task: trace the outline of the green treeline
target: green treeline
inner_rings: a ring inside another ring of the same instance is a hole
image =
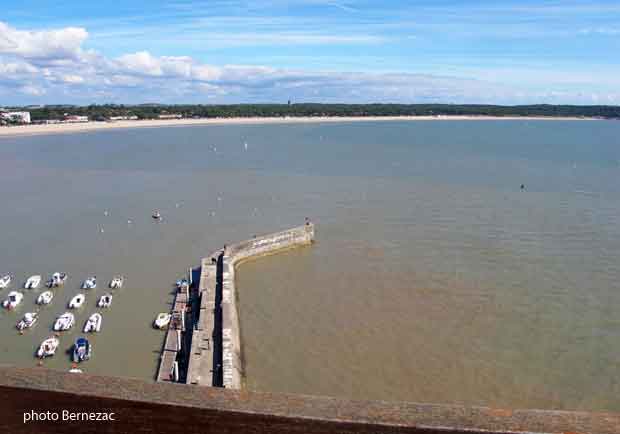
[[[163,105],[155,104],[133,105],[115,105],[65,106],[47,106],[40,108],[27,108],[31,113],[31,120],[62,119],[65,113],[76,115],[86,115],[92,120],[105,120],[117,116],[136,116],[141,119],[151,119],[163,114],[179,114],[187,118],[196,117],[203,118],[224,117],[262,117],[305,116],[416,116],[451,115],[519,116],[583,117],[620,118],[620,106],[539,105],[504,106],[492,105],[413,104],[324,104],[303,103],[299,104],[248,104],[226,105]]]

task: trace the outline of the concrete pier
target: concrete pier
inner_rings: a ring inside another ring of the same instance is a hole
[[[239,318],[235,285],[235,267],[247,260],[301,246],[311,244],[314,240],[314,225],[309,222],[305,225],[277,233],[265,235],[227,246],[201,260],[200,275],[197,293],[190,291],[193,297],[200,297],[199,310],[195,308],[191,316],[191,338],[185,382],[190,384],[240,389],[242,385],[243,371]],[[163,355],[161,371],[167,372]]]
[[[172,317],[166,333],[157,376],[157,381],[164,381],[171,382],[175,381],[174,368],[174,363],[179,361],[182,366],[183,356],[182,352],[184,348],[183,341],[185,338],[186,325],[188,324],[187,317],[187,308],[189,301],[189,293],[177,292],[174,298],[171,313]]]
[[[213,367],[215,343],[214,344],[215,316],[216,275],[217,269],[216,263],[218,254],[216,256],[202,259],[200,270],[200,277],[197,294],[200,300],[199,308],[192,332],[191,347],[189,354],[188,369],[187,374],[186,383],[205,386],[213,386]]]

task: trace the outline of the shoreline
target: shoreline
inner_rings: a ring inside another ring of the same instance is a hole
[[[463,116],[459,115],[449,116],[369,116],[347,117],[252,117],[244,118],[211,118],[187,119],[137,120],[115,121],[111,122],[95,121],[84,123],[50,124],[32,124],[7,127],[0,127],[0,137],[26,136],[35,135],[62,134],[118,129],[168,127],[210,125],[243,125],[311,123],[352,122],[399,121],[438,121],[461,120],[473,121],[480,120],[511,120],[534,121],[583,121],[606,120],[599,118],[564,117],[550,117],[534,116],[530,117],[510,116],[501,117],[497,116]]]

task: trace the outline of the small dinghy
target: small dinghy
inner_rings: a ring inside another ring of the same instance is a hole
[[[103,308],[107,308],[111,306],[113,296],[111,295],[113,294],[106,294],[102,296],[101,296],[98,302],[98,307]]]
[[[52,276],[47,282],[46,284],[48,288],[52,288],[57,287],[64,285],[65,282],[67,278],[67,274],[65,273],[55,272]]]
[[[29,289],[36,289],[39,285],[41,281],[41,276],[39,275],[33,275],[28,278],[24,286],[24,288]]]
[[[99,313],[93,313],[88,319],[85,324],[83,331],[84,333],[99,332],[101,328],[102,322],[102,315]]]
[[[79,337],[75,342],[73,352],[73,362],[78,363],[88,360],[91,356],[91,347],[89,341],[83,337]]]
[[[37,304],[41,305],[45,305],[50,304],[55,294],[51,291],[45,291],[39,295],[36,301]]]
[[[8,297],[3,303],[3,307],[7,308],[8,309],[12,309],[19,305],[23,299],[23,294],[20,292],[16,291],[13,291],[9,292]]]
[[[85,300],[85,295],[83,294],[78,294],[72,298],[68,304],[68,307],[72,309],[76,309],[82,306]]]
[[[187,292],[189,288],[189,281],[186,279],[181,279],[176,282],[176,285],[179,292]]]
[[[124,277],[122,276],[115,276],[110,282],[109,287],[113,289],[118,289],[122,288],[124,281]]]
[[[0,278],[0,289],[7,288],[10,283],[12,279],[10,275],[7,274]]]
[[[77,368],[72,368],[67,372],[71,373],[75,373],[80,374],[84,372],[81,369]]]
[[[95,289],[97,285],[96,282],[96,276],[94,276],[87,278],[84,282],[81,289]]]
[[[171,320],[171,315],[168,313],[159,313],[156,318],[154,322],[154,327],[159,329],[163,329],[168,326]]]
[[[73,325],[75,321],[74,313],[66,312],[59,317],[58,317],[54,325],[54,331],[65,331],[70,329]]]
[[[54,355],[56,350],[59,345],[59,340],[55,337],[50,337],[43,341],[40,346],[37,352],[37,357],[42,358]]]
[[[17,329],[21,331],[27,328],[31,328],[37,321],[38,313],[29,312],[24,315],[24,316],[22,320],[16,325]]]

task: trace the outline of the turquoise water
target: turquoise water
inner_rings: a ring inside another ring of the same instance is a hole
[[[436,121],[277,125],[233,125],[142,129],[0,139],[0,195],[4,204],[0,219],[0,272],[12,272],[21,283],[30,275],[66,271],[71,276],[52,304],[42,309],[40,323],[20,337],[13,326],[42,290],[26,291],[24,303],[14,312],[0,312],[0,362],[34,367],[33,353],[84,278],[95,273],[101,281],[77,315],[79,330],[104,290],[101,284],[117,273],[127,276],[126,285],[104,316],[102,332],[93,338],[93,359],[84,365],[84,371],[153,379],[163,335],[149,326],[158,312],[169,309],[171,284],[202,256],[229,242],[300,224],[307,215],[317,223],[317,242],[314,246],[244,264],[237,275],[248,388],[253,389],[383,399],[528,407],[620,411],[620,282],[620,229],[620,122],[524,121]],[[70,357],[61,352],[44,365],[68,370]],[[68,349],[79,333],[77,329],[61,337],[61,348]],[[165,219],[158,225],[149,218],[152,210],[159,208]]]

